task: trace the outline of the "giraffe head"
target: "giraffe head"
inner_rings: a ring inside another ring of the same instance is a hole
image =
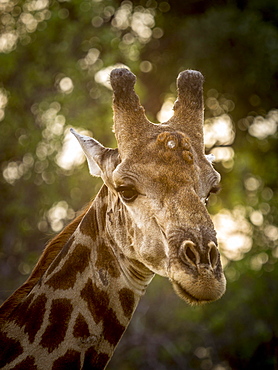
[[[179,74],[177,81],[178,97],[174,105],[174,116],[164,124],[153,124],[146,118],[145,113],[134,90],[135,77],[128,69],[113,69],[110,77],[114,95],[113,105],[114,115],[114,129],[119,149],[109,149],[104,147],[93,138],[80,135],[72,131],[79,141],[87,158],[91,174],[102,177],[109,190],[113,210],[121,214],[124,221],[108,225],[122,252],[126,257],[138,261],[155,273],[169,278],[175,290],[181,298],[192,304],[204,303],[220,298],[225,291],[225,279],[222,269],[217,244],[216,234],[213,224],[206,208],[206,200],[211,192],[215,192],[219,188],[220,175],[213,169],[210,158],[204,154],[203,125],[203,76],[199,72],[188,70]],[[123,222],[128,232],[123,233]]]

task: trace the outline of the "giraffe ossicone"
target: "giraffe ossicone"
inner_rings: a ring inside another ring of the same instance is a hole
[[[199,71],[185,71],[180,73],[177,82],[178,96],[174,106],[174,115],[167,122],[160,124],[151,123],[146,117],[134,88],[136,77],[127,69],[120,68],[112,71],[110,77],[113,93],[114,129],[118,145],[116,149],[107,148],[94,139],[71,130],[79,142],[86,156],[91,175],[102,177],[104,183],[99,193],[89,207],[46,246],[45,250],[26,283],[21,287],[0,307],[0,367],[4,369],[61,369],[70,364],[70,369],[104,369],[112,356],[115,348],[129,323],[139,301],[155,274],[167,277],[178,295],[189,304],[201,304],[219,299],[224,293],[226,283],[221,264],[214,227],[204,203],[208,196],[218,188],[220,177],[211,164],[212,157],[205,156],[203,134],[203,77]]]

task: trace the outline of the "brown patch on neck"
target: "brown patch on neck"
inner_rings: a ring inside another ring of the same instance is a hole
[[[103,327],[103,335],[104,339],[108,341],[112,346],[116,346],[125,330],[125,326],[121,325],[114,310],[108,306],[110,302],[108,294],[97,287],[97,285],[93,283],[91,279],[88,279],[87,283],[82,290],[80,295],[83,300],[87,303],[89,310],[96,324],[102,321]]]
[[[88,338],[90,335],[90,333],[88,325],[84,317],[79,313],[79,314],[75,322],[73,333],[74,337],[79,338]]]
[[[44,283],[56,289],[60,289],[67,290],[74,287],[78,273],[82,273],[86,268],[89,264],[90,258],[90,249],[82,244],[74,245],[73,250],[70,255],[67,259],[62,266],[59,266],[59,270],[48,280]],[[63,247],[66,248],[68,253],[68,246]],[[54,262],[55,266],[57,265],[55,260]],[[60,253],[63,254],[63,251]]]
[[[74,350],[68,350],[65,354],[65,355],[59,358],[53,363],[52,370],[71,369],[80,369],[81,367],[80,352],[78,352]]]
[[[23,349],[19,341],[16,340],[8,337],[3,333],[0,333],[0,345],[1,351],[0,366],[1,370],[6,364],[8,364],[14,360],[20,355],[23,353]]]
[[[100,353],[93,348],[95,347],[92,347],[88,349],[85,355],[84,363],[83,365],[83,369],[88,369],[101,370],[105,369],[106,365],[110,358],[107,354],[103,353]]]
[[[106,245],[104,241],[100,241],[97,246],[96,251],[97,249],[97,258],[95,266],[99,271],[100,275],[103,271],[107,271],[110,276],[116,278],[120,277],[121,273],[117,263],[116,258],[111,251],[111,249]]]
[[[64,340],[68,326],[69,321],[73,310],[73,307],[70,300],[65,298],[55,299],[52,302],[49,318],[49,324],[46,329],[41,339],[40,344],[45,348],[47,348],[50,354],[54,349],[58,347],[60,343]]]
[[[127,288],[122,288],[119,292],[119,297],[120,301],[124,314],[127,318],[131,318],[135,305],[135,299],[133,291]]]
[[[33,302],[34,294],[30,294],[24,302],[18,306],[14,312],[12,319],[19,327],[24,327],[24,331],[28,334],[30,343],[33,343],[34,339],[43,322],[44,316],[46,310],[45,306],[47,301],[46,295],[42,294],[35,298]],[[36,319],[34,320],[30,320],[30,317]]]

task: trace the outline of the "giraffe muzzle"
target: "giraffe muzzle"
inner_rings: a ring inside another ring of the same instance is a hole
[[[212,231],[204,230],[197,236],[193,229],[185,231],[186,230],[175,231],[170,238],[170,248],[176,257],[172,259],[169,276],[175,291],[181,298],[190,304],[201,304],[214,301],[220,298],[224,293],[226,289],[226,280],[221,265],[220,254],[217,247],[215,237]]]

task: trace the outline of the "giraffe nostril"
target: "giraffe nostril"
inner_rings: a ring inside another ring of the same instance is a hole
[[[189,247],[187,247],[185,251],[186,256],[195,264],[196,264],[197,260],[195,255],[191,248]]]
[[[180,248],[179,255],[183,263],[189,263],[195,266],[199,263],[199,256],[195,248],[195,246],[193,242],[188,240],[186,242],[185,240]]]
[[[217,264],[219,256],[219,253],[215,243],[211,241],[211,242],[208,243],[209,249],[210,247],[209,254],[209,260],[212,267],[214,268]]]

